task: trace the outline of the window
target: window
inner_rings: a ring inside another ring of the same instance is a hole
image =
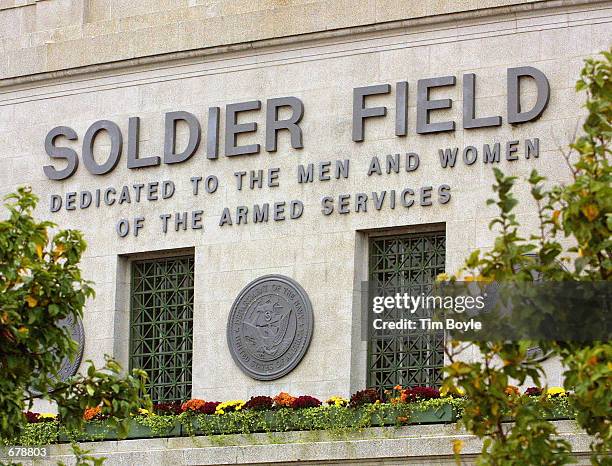
[[[438,231],[425,233],[372,237],[369,241],[369,274],[370,285],[376,294],[387,296],[406,293],[417,295],[430,293],[436,276],[445,271],[445,233]],[[368,386],[382,390],[389,389],[398,384],[405,386],[439,386],[442,379],[441,369],[444,362],[444,336],[442,331],[422,330],[405,330],[400,333],[396,331],[389,335],[371,333],[368,340],[368,355],[367,382]],[[390,310],[383,315],[385,320],[397,320],[406,317],[401,310]],[[420,310],[413,317],[425,317],[424,311]]]
[[[148,374],[147,388],[154,402],[182,401],[191,398],[192,369],[193,315],[194,287],[194,256],[182,256],[132,262],[131,279],[130,347],[130,368],[143,368]]]

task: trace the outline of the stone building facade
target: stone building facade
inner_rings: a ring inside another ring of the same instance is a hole
[[[441,362],[440,341],[432,339],[407,347],[384,348],[361,338],[361,294],[364,280],[393,280],[393,286],[426,286],[439,272],[456,272],[472,249],[490,247],[495,236],[486,228],[496,211],[484,203],[492,194],[493,166],[524,179],[534,168],[558,183],[570,175],[559,152],[574,138],[584,112],[574,86],[584,59],[610,47],[612,3],[608,1],[556,0],[502,0],[423,2],[383,0],[0,0],[0,194],[6,194],[27,183],[40,198],[38,216],[84,232],[88,247],[82,266],[86,277],[94,281],[97,297],[87,304],[84,319],[84,358],[101,364],[104,354],[113,354],[124,366],[141,365],[155,372],[158,400],[191,397],[222,400],[287,392],[317,396],[347,395],[368,385],[382,386],[397,382],[436,384]],[[250,282],[265,275],[281,275],[300,285],[311,304],[313,323],[310,343],[294,369],[278,379],[260,380],[243,371],[228,349],[228,317],[237,297]],[[536,224],[526,182],[517,184],[518,219],[530,229]],[[554,362],[549,360],[551,384],[561,383]]]

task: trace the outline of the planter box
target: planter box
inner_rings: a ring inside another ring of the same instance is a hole
[[[418,411],[410,408],[410,405],[402,405],[395,407],[386,406],[371,414],[369,409],[365,408],[347,409],[344,416],[331,417],[324,421],[324,413],[318,423],[312,422],[298,410],[294,411],[269,411],[261,412],[248,420],[242,418],[238,420],[228,415],[209,415],[185,419],[190,424],[182,426],[182,435],[211,435],[244,433],[277,432],[304,430],[308,431],[313,430],[340,428],[390,426],[394,425],[451,423],[457,421],[457,411],[451,404],[444,404],[439,407]]]
[[[65,432],[60,431],[58,438],[60,442],[69,442],[73,440],[80,441],[91,441],[118,440],[118,436],[115,427],[110,425],[107,421],[93,421],[85,423],[83,432],[76,433],[72,436]],[[130,420],[126,439],[137,439],[161,437],[177,437],[182,435],[181,426],[178,420],[169,428],[160,432],[155,432],[149,427],[141,424],[134,420]]]
[[[415,424],[451,423],[457,421],[457,411],[451,404],[444,404],[438,407],[418,411],[409,405],[385,406],[370,414],[369,408],[357,408],[353,410],[343,411],[348,415],[329,418],[325,422],[317,423],[312,422],[298,411],[270,411],[258,412],[254,417],[237,419],[229,415],[212,415],[185,419],[191,425],[181,425],[178,419],[168,428],[160,432],[155,432],[149,427],[134,420],[130,420],[126,439],[140,439],[160,437],[175,437],[189,435],[208,435],[269,432],[279,432],[295,430],[317,430],[333,428],[370,427]],[[92,421],[85,423],[83,432],[77,432],[72,435],[60,430],[59,442],[118,440],[117,430],[106,421]],[[206,425],[200,425],[200,420],[204,421]]]
[[[141,424],[134,420],[130,421],[130,423],[127,438],[132,439],[146,438],[165,437],[177,437],[182,435],[182,431],[181,426],[178,420],[175,420],[173,425],[165,429],[158,431],[152,429],[148,426]]]
[[[232,417],[231,413],[224,415],[200,415],[200,417],[187,418],[186,421],[190,423],[190,428],[184,424],[182,427],[182,435],[188,435],[190,434],[203,436],[210,435],[229,434],[270,432],[282,430],[280,420],[277,411],[272,410],[257,412],[255,416],[250,420],[249,424],[245,426],[244,422],[235,422]],[[205,426],[200,423],[200,419],[204,420]]]
[[[58,437],[58,442],[63,443],[77,441],[79,442],[88,441],[115,440],[117,437],[114,429],[107,425],[106,421],[93,421],[89,422],[85,422],[82,431],[74,431],[68,432],[61,427]]]
[[[457,410],[451,404],[445,404],[436,408],[430,408],[424,411],[412,410],[409,416],[408,424],[424,424],[447,423],[457,422]]]
[[[421,424],[428,424],[451,423],[456,421],[458,417],[456,408],[449,404],[444,404],[438,407],[419,410],[410,407],[410,405],[404,405],[386,413],[382,423],[379,415],[375,414],[372,417],[372,426],[387,426],[400,424],[404,425]],[[400,420],[398,423],[398,417]]]
[[[575,415],[571,407],[567,406],[560,405],[555,403],[550,402],[544,405],[540,405],[539,417],[548,421],[571,420],[575,419]],[[514,422],[514,417],[508,416],[504,416],[502,420],[505,422]]]

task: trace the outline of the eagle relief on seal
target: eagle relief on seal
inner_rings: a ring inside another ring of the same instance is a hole
[[[313,313],[309,299],[302,287],[290,278],[279,275],[268,275],[259,278],[248,284],[237,297],[231,309],[227,329],[228,345],[233,359],[246,374],[255,379],[262,380],[271,380],[282,377],[295,368],[306,352],[312,336],[313,326]]]

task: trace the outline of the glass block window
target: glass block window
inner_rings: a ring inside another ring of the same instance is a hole
[[[370,285],[376,294],[386,296],[407,293],[415,295],[430,294],[437,275],[445,271],[445,232],[432,232],[430,233],[409,234],[369,238],[369,275]],[[370,331],[368,346],[368,354],[367,383],[369,387],[385,390],[399,384],[403,386],[440,386],[442,379],[442,368],[444,361],[444,331],[420,330],[407,330],[388,333]],[[406,317],[405,310],[385,310],[383,316],[384,320],[397,320]],[[426,317],[426,312],[420,309],[412,317]]]
[[[154,402],[184,401],[191,398],[194,283],[194,256],[177,257],[137,261],[133,262],[131,273],[130,368],[143,368],[148,374],[148,390]]]

